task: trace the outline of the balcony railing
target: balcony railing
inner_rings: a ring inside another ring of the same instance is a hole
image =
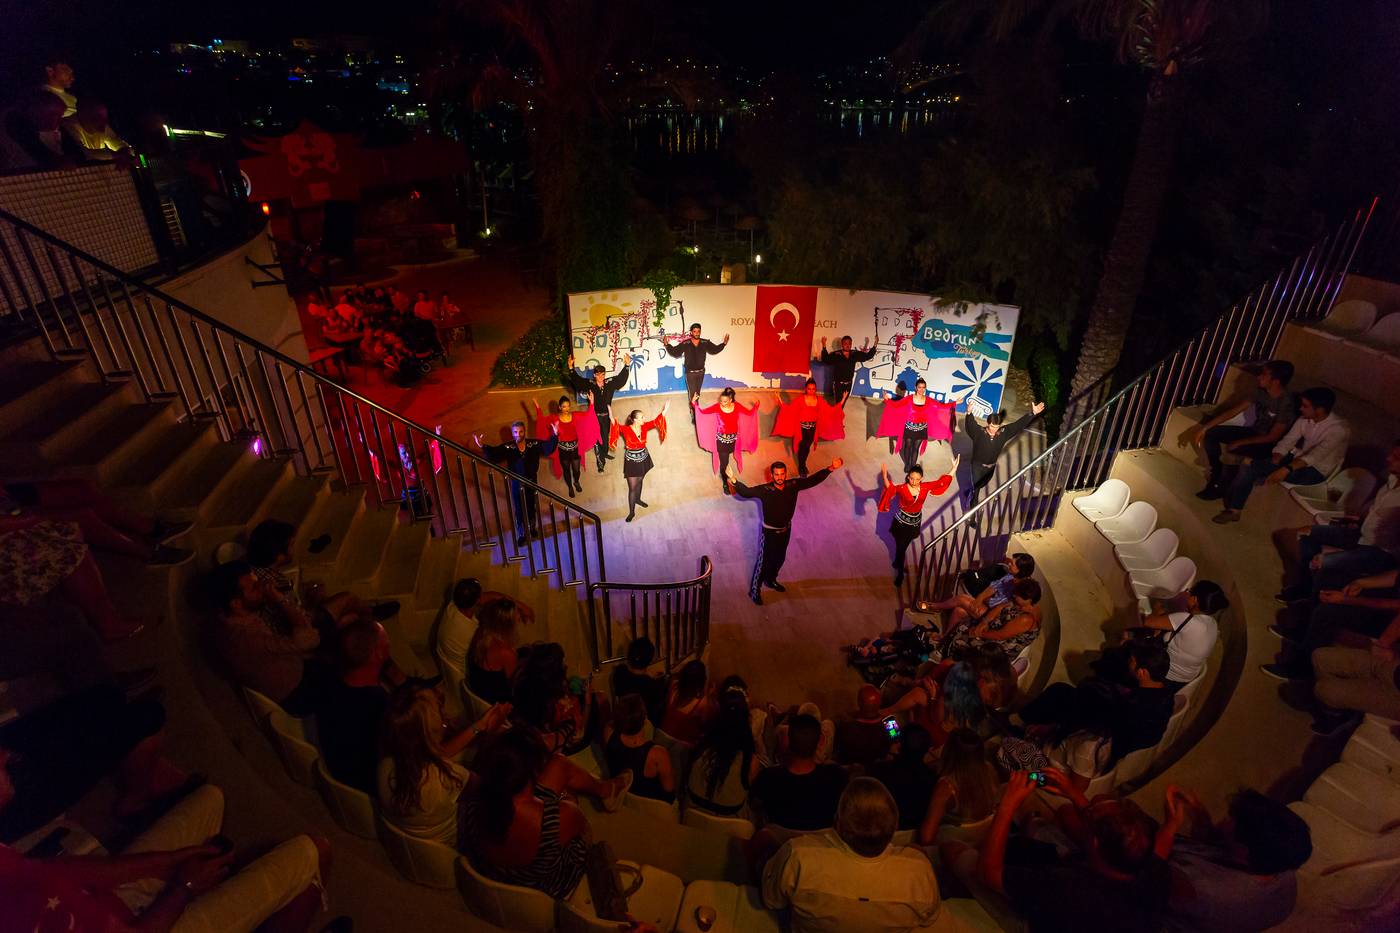
[[[614,624],[625,629],[629,640],[644,636],[651,640],[669,673],[683,661],[700,654],[708,643],[710,602],[713,567],[709,556],[702,556],[699,575],[689,580],[660,584],[596,583],[591,587],[590,614],[590,645],[594,669],[619,660],[614,649]]]

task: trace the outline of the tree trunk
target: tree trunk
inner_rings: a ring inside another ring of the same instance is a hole
[[[1182,75],[1153,74],[1135,152],[1121,208],[1083,337],[1069,396],[1076,397],[1115,367],[1125,342],[1157,228],[1162,202],[1171,178],[1184,109],[1185,90]],[[1076,421],[1089,412],[1071,412]]]

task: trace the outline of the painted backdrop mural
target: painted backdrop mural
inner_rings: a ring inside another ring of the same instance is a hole
[[[851,336],[857,349],[866,341],[877,348],[875,358],[857,367],[852,392],[865,397],[891,391],[901,382],[909,390],[922,375],[936,399],[957,399],[959,408],[983,416],[999,409],[1018,316],[1014,306],[971,304],[960,313],[924,295],[798,286],[754,285],[697,285],[676,288],[660,327],[654,326],[655,302],[649,290],[632,289],[570,294],[569,303],[574,362],[581,370],[600,364],[612,372],[632,356],[632,377],[621,395],[685,390],[681,361],[666,354],[663,346],[685,335],[690,324],[700,323],[705,337],[718,343],[726,333],[731,339],[724,352],[708,357],[704,387],[800,388],[810,372],[823,388],[828,375],[817,359],[822,336],[835,351],[843,334]]]

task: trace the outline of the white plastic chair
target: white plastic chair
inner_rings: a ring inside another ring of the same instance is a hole
[[[1090,521],[1095,522],[1119,516],[1127,507],[1131,496],[1131,490],[1126,483],[1118,479],[1110,478],[1103,483],[1091,494],[1073,499],[1073,506]]]
[[[1373,303],[1356,299],[1336,303],[1323,320],[1307,328],[1315,333],[1333,339],[1349,338],[1363,334],[1375,324],[1378,310]]]
[[[456,850],[446,845],[412,836],[394,825],[381,814],[376,821],[377,834],[391,862],[401,875],[416,883],[435,888],[450,888],[454,886],[454,863],[460,858]]]
[[[267,720],[272,739],[287,772],[293,780],[304,785],[311,786],[315,785],[314,768],[320,754],[316,746],[307,741],[302,725],[281,709],[271,712]]]
[[[1355,764],[1387,779],[1394,785],[1400,785],[1400,742],[1380,720],[1368,716],[1353,733],[1341,755],[1341,761]]]
[[[1302,507],[1312,515],[1315,522],[1322,523],[1344,514],[1358,515],[1377,487],[1377,478],[1368,470],[1358,467],[1349,467],[1341,471],[1325,483],[1309,486],[1289,487],[1290,496]]]
[[[675,824],[680,822],[680,808],[678,802],[674,801],[670,803],[629,793],[625,798],[623,806],[627,809],[642,813],[659,822]]]
[[[1116,545],[1136,544],[1145,541],[1156,527],[1158,514],[1154,506],[1144,501],[1131,502],[1117,517],[1101,519],[1095,522],[1095,526],[1102,535]]]
[[[1400,350],[1400,313],[1393,313],[1379,318],[1366,332],[1351,338],[1356,342],[1361,344],[1367,349],[1383,355],[1392,354]]]
[[[1360,830],[1379,835],[1400,827],[1400,794],[1388,779],[1355,764],[1340,762],[1331,766],[1316,779],[1304,795],[1305,801],[1329,812]]]
[[[715,931],[732,931],[736,933],[778,933],[782,929],[778,915],[765,908],[758,888],[721,881],[697,880],[687,884],[676,921],[676,933],[699,933],[700,929],[695,917],[696,909],[702,906],[712,908],[716,914],[716,922],[711,929]]]
[[[474,915],[494,926],[522,933],[548,933],[556,928],[556,903],[554,899],[540,891],[487,878],[476,870],[466,857],[458,857],[455,864],[456,883],[463,900]]]
[[[1183,696],[1179,690],[1174,699],[1174,709],[1156,749],[1156,757],[1160,758],[1176,739],[1180,733],[1185,721],[1189,706],[1189,698]]]
[[[1170,528],[1157,528],[1145,539],[1139,542],[1115,545],[1115,553],[1122,567],[1129,572],[1139,572],[1160,570],[1166,566],[1176,554],[1180,543],[1177,534]]]
[[[1192,559],[1182,556],[1176,556],[1164,567],[1159,570],[1134,572],[1129,574],[1134,593],[1140,599],[1160,598],[1165,599],[1173,597],[1185,591],[1194,583],[1197,569]]]
[[[1023,679],[1029,670],[1029,658],[1024,655],[1019,655],[1012,663],[1011,669],[1014,677],[1017,683],[1017,687],[1024,690]]]
[[[1156,746],[1133,751],[1120,759],[1114,772],[1115,784],[1126,783],[1136,779],[1146,772],[1151,765],[1156,751]]]
[[[747,840],[755,834],[755,826],[751,820],[740,817],[728,817],[713,815],[692,806],[685,808],[681,821],[685,825],[708,832],[722,833],[741,840]]]
[[[1400,858],[1400,829],[1378,834],[1364,831],[1337,817],[1329,811],[1304,800],[1288,804],[1289,808],[1306,821],[1312,834],[1313,854],[1301,870],[1308,874],[1322,874],[1340,867],[1370,860]]]
[[[620,859],[618,864],[640,868],[642,882],[640,888],[628,897],[628,913],[636,920],[650,923],[662,930],[674,929],[684,894],[685,884],[679,877],[661,869]],[[563,933],[614,933],[618,928],[618,921],[601,921],[596,914],[587,882],[583,880],[567,900],[559,902],[558,929]]]
[[[376,810],[373,800],[367,793],[338,781],[327,772],[323,759],[318,758],[313,766],[318,789],[335,822],[345,830],[360,837],[372,839],[376,837]]]
[[[251,716],[260,729],[267,729],[267,718],[274,712],[284,712],[280,704],[260,692],[248,687],[242,687],[241,691]]]
[[[1085,798],[1091,801],[1098,795],[1110,793],[1116,784],[1116,768],[1091,779],[1084,793]]]
[[[481,718],[491,708],[492,704],[475,694],[469,688],[467,682],[464,678],[461,683],[461,699],[464,707],[474,721]]]
[[[1177,697],[1186,701],[1187,705],[1189,706],[1194,695],[1204,680],[1209,668],[1209,661],[1205,661],[1196,677],[1184,685],[1177,693]]]

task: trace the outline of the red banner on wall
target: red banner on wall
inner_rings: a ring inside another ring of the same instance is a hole
[[[756,372],[777,373],[803,373],[809,371],[815,321],[818,289],[814,286],[760,286],[756,290],[753,368]]]

